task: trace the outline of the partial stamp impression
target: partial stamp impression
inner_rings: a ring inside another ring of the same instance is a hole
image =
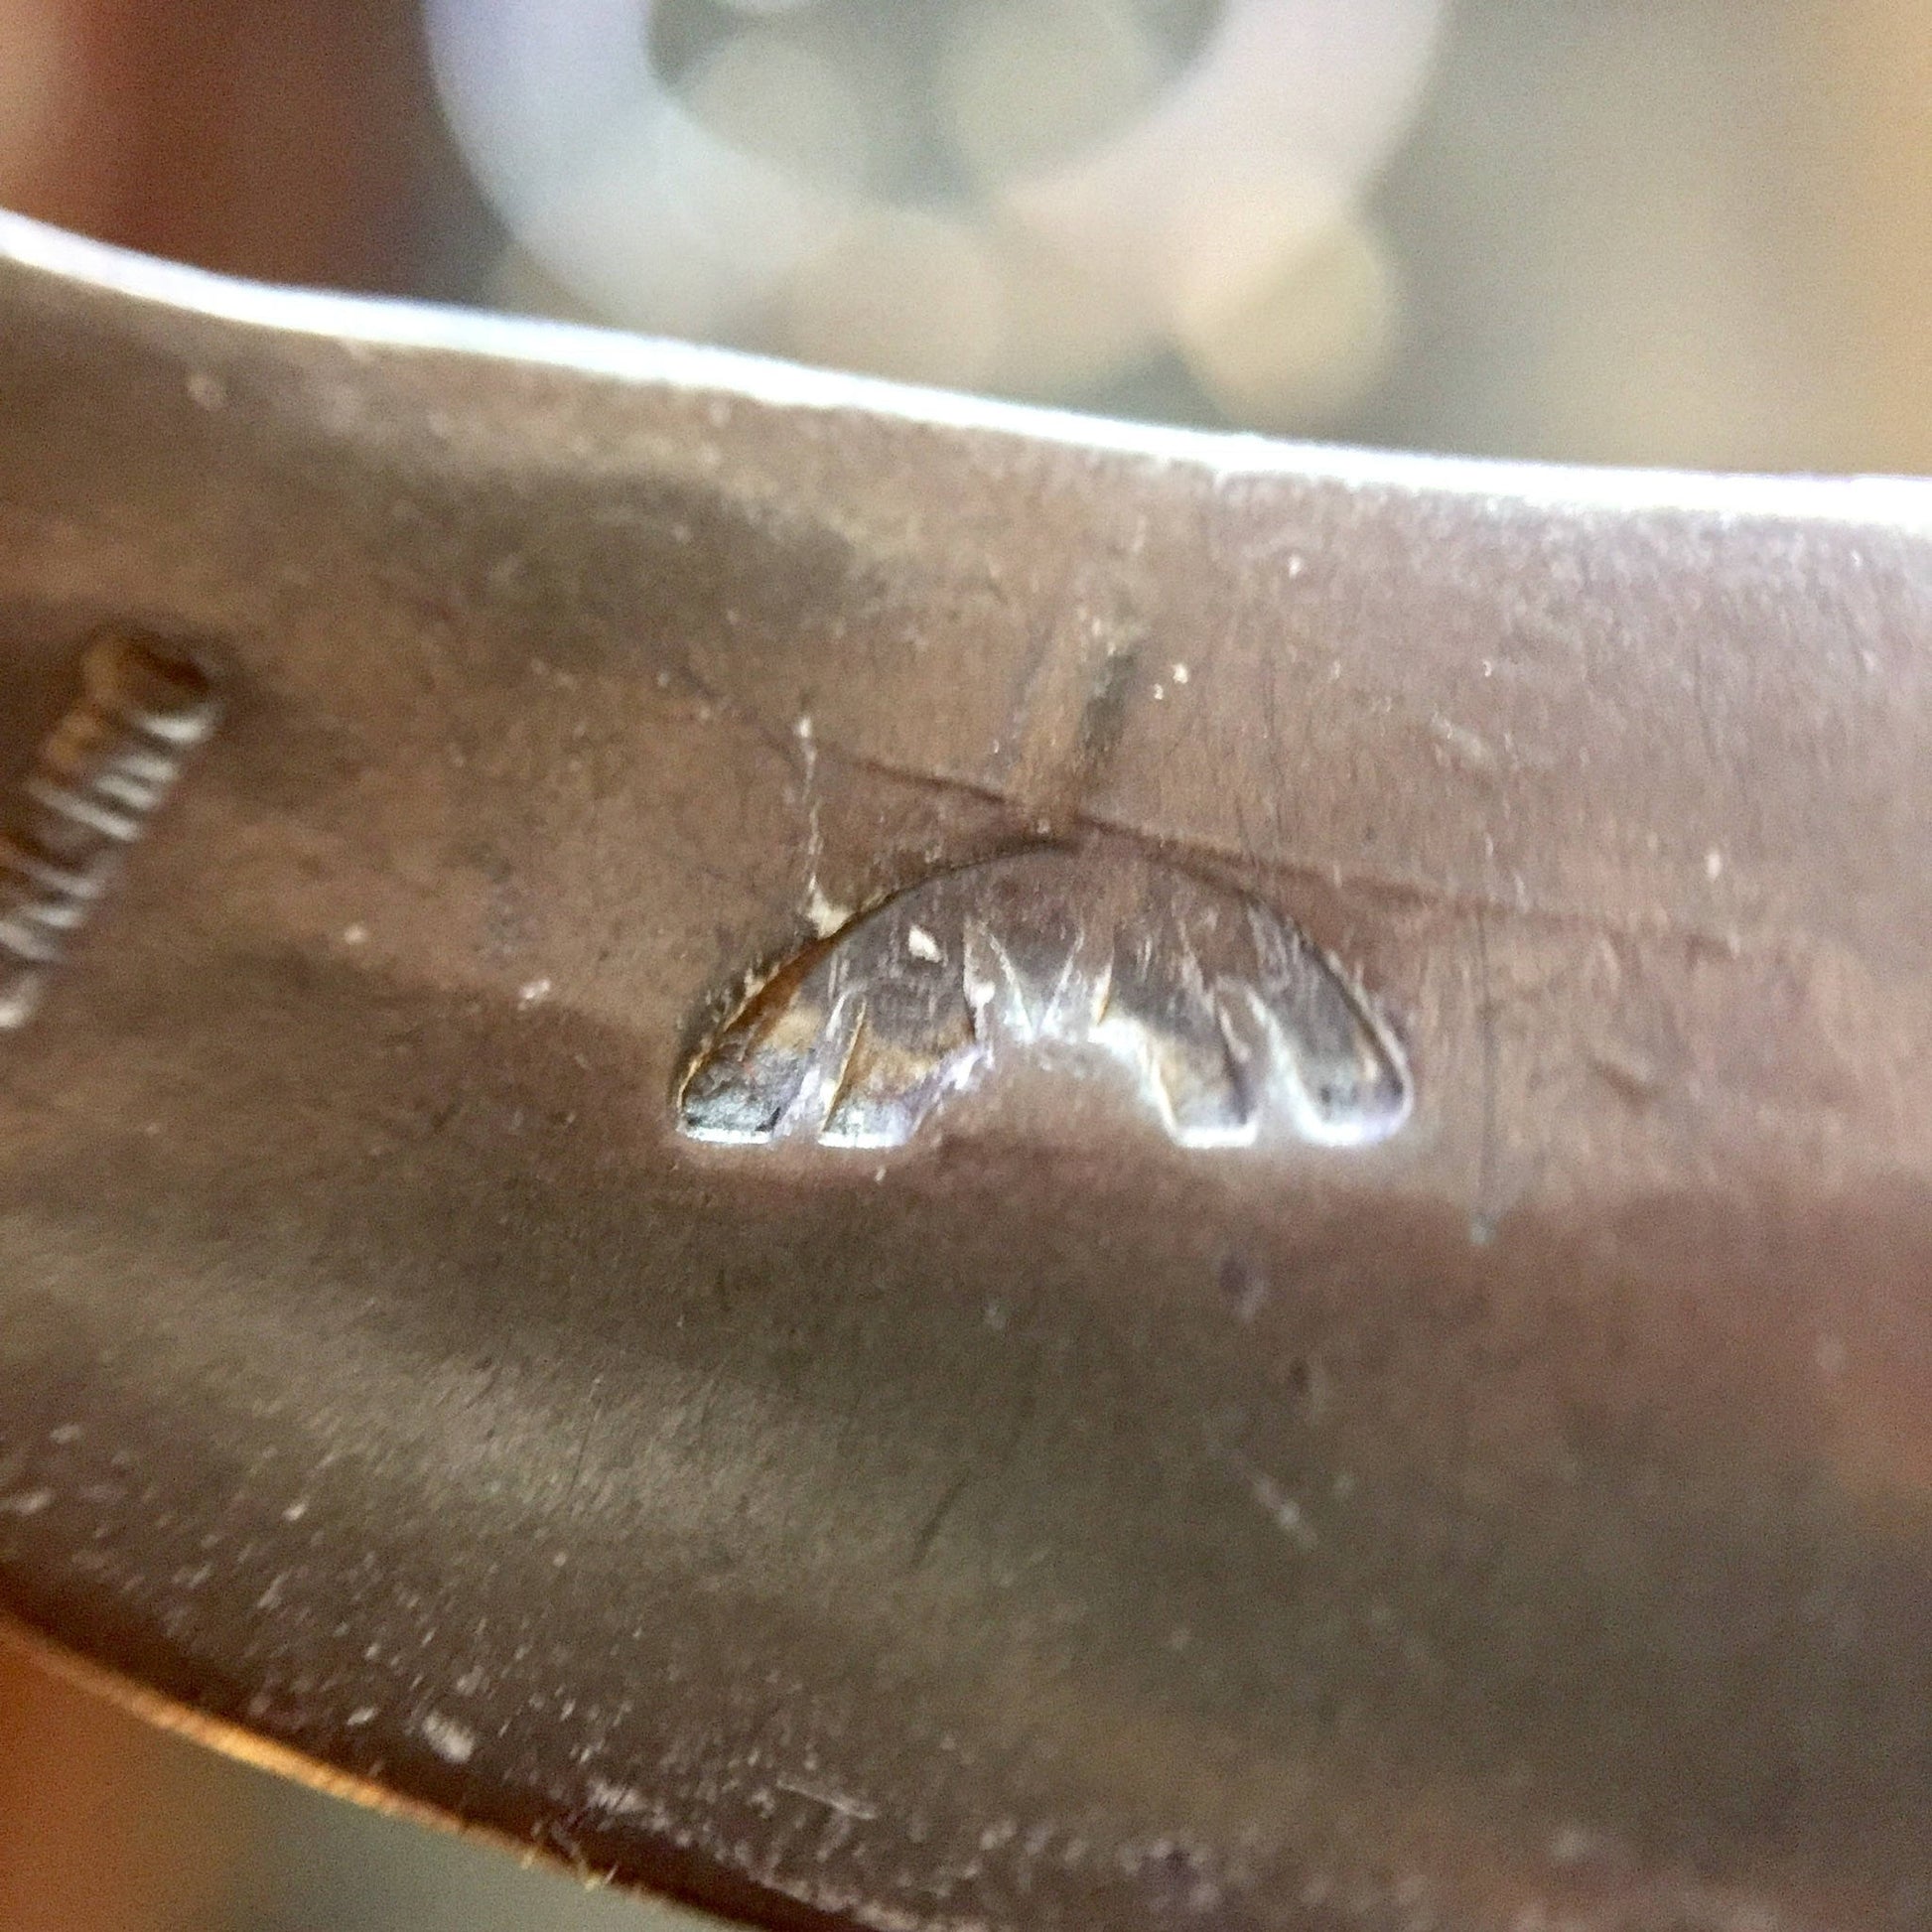
[[[806,1142],[834,1148],[875,1149],[903,1146],[946,1099],[1020,1058],[1073,1073],[1106,1065],[1127,1079],[1171,1141],[1189,1149],[1241,1148],[1277,1136],[1328,1147],[1364,1146],[1396,1133],[1412,1109],[1412,1077],[1398,1040],[1361,991],[1290,921],[1250,896],[1150,857],[1042,847],[940,875],[889,899],[804,951],[751,995],[688,1069],[676,1097],[681,1131],[699,1141],[743,1145]]]
[[[87,648],[81,664],[81,693],[39,750],[12,824],[0,841],[0,1032],[22,1027],[32,1017],[69,942],[106,895],[127,855],[176,784],[186,758],[211,735],[220,717],[220,700],[207,666],[179,647],[133,630],[117,629],[101,634]]]

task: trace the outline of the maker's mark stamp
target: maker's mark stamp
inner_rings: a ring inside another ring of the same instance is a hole
[[[1170,1139],[1187,1149],[1243,1148],[1278,1137],[1337,1149],[1384,1141],[1408,1119],[1415,1091],[1403,1047],[1364,993],[1291,921],[1253,897],[1144,856],[1035,849],[934,877],[879,905],[806,950],[752,994],[688,1068],[675,1098],[682,1132],[699,1141],[743,1145],[806,1142],[832,1148],[873,1149],[903,1146],[948,1098],[1017,1059],[1060,1067],[1073,1077],[1108,1062],[1125,1076]]]

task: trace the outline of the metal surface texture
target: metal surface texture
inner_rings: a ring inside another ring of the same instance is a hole
[[[958,1927],[1770,1928],[1932,1924],[1932,484],[1640,477],[1441,463],[1094,425],[590,333],[237,288],[0,219],[0,779],[43,888],[60,813],[141,804],[23,1023],[0,1032],[0,1606],[187,1708],[592,1868],[775,1924]],[[212,669],[222,713],[188,759],[82,682],[89,643],[111,631]],[[914,965],[952,974],[944,1000],[881,989]]]

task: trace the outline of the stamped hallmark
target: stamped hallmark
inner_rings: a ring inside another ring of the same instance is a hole
[[[888,900],[811,946],[750,996],[690,1067],[676,1097],[682,1132],[702,1142],[765,1146],[792,1141],[859,1150],[903,1146],[947,1099],[1015,1061],[1126,1079],[1172,1142],[1197,1150],[1244,1148],[1278,1137],[1332,1148],[1365,1146],[1395,1134],[1412,1111],[1412,1076],[1398,1040],[1359,989],[1291,922],[1253,897],[1143,855],[1040,848],[941,875]]]
[[[82,694],[43,743],[24,786],[22,803],[0,844],[0,1031],[20,1028],[30,1019],[71,939],[107,893],[127,853],[176,784],[186,757],[213,733],[221,704],[207,668],[178,647],[129,629],[99,635],[87,648],[81,664]]]

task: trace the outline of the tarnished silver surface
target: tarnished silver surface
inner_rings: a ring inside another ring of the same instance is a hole
[[[0,774],[19,810],[104,627],[205,645],[226,709],[0,1054],[0,1603],[96,1660],[316,1760],[621,1875],[769,1921],[908,1926],[1907,1927],[1932,1916],[1932,487],[1501,470],[1089,425],[584,333],[234,288],[0,220]],[[684,1131],[757,1015],[818,1039],[832,960],[867,987],[916,923],[957,992],[869,1036],[903,1133],[725,1135]],[[1249,908],[1305,982],[1234,1012],[1265,966],[1169,943],[1205,906]],[[923,1112],[908,1101],[981,1016],[989,1064]],[[967,961],[970,930],[1040,941],[1009,982]],[[1358,1096],[1322,1099],[1321,1060],[1354,1066]],[[1320,1132],[1358,1104],[1383,1132]]]

